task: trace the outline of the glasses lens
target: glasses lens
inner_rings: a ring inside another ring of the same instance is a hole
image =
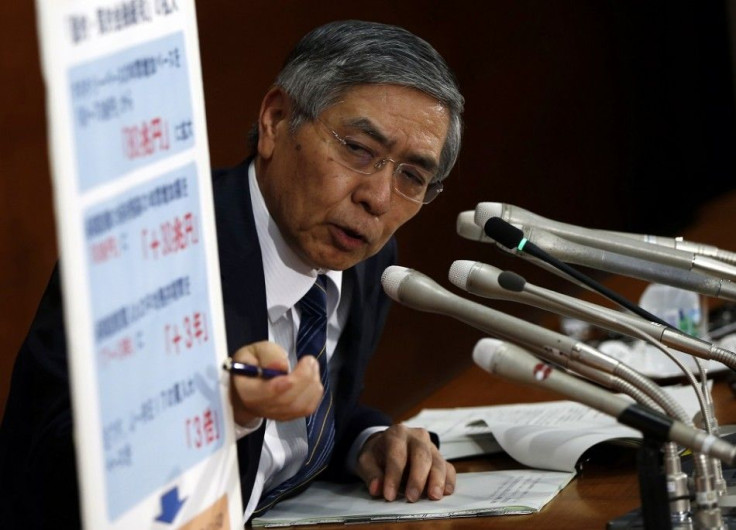
[[[328,146],[336,162],[345,167],[363,174],[371,174],[381,170],[380,158],[376,156],[373,150],[363,143],[349,136],[342,136],[321,120],[318,120],[332,136],[331,141],[328,142]]]
[[[431,202],[443,191],[443,186],[442,182],[437,182],[431,183],[427,189],[422,201],[425,205]]]
[[[359,142],[349,137],[344,137],[341,142],[333,142],[334,148],[342,163],[357,171],[365,173],[373,173],[380,169],[377,163],[377,158],[371,150]]]
[[[427,171],[416,166],[402,163],[397,166],[393,174],[394,178],[395,187],[398,192],[408,198],[417,202],[423,202],[429,188],[428,183],[432,182],[432,175]]]

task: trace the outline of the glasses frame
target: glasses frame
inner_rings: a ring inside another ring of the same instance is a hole
[[[393,182],[392,188],[398,195],[407,200],[419,204],[430,204],[443,191],[444,187],[443,183],[438,180],[431,180],[427,185],[423,199],[411,198],[398,189],[396,182],[395,177],[399,170],[405,163],[397,161],[387,156],[378,158],[376,155],[376,161],[372,164],[376,171],[366,172],[347,165],[339,160],[335,160],[339,165],[357,173],[364,175],[372,175],[381,171],[388,162],[394,163],[394,171],[392,172]],[[322,124],[338,143],[344,146],[347,146],[347,140],[320,118],[315,119]]]

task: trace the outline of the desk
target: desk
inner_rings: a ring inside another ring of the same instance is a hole
[[[373,530],[445,529],[472,528],[545,530],[550,529],[583,530],[605,529],[608,522],[640,506],[634,450],[616,455],[613,461],[602,462],[594,460],[588,463],[566,488],[537,514],[395,523],[375,523],[364,526]],[[404,420],[416,414],[423,408],[454,407],[520,403],[567,399],[548,391],[511,382],[472,366],[455,379],[442,387],[407,413]],[[725,380],[717,380],[714,386],[713,394],[716,416],[721,425],[736,423],[736,409],[733,395]],[[505,454],[456,461],[455,466],[459,473],[473,471],[518,468],[519,464]],[[320,525],[320,529],[346,528],[344,525]]]

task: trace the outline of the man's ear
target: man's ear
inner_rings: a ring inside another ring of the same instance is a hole
[[[279,135],[288,134],[288,118],[290,115],[290,99],[281,87],[274,86],[267,92],[262,101],[259,116],[258,124],[259,128],[258,151],[259,156],[264,159],[269,159],[273,153]]]

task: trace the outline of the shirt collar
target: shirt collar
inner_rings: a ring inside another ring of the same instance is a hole
[[[256,179],[255,163],[251,162],[248,173],[252,206],[262,257],[265,282],[268,315],[271,322],[277,321],[304,296],[314,283],[319,273],[324,273],[328,278],[327,314],[328,319],[335,310],[340,299],[342,282],[342,271],[323,271],[312,268],[303,262],[295,252],[289,247],[268,210]]]

